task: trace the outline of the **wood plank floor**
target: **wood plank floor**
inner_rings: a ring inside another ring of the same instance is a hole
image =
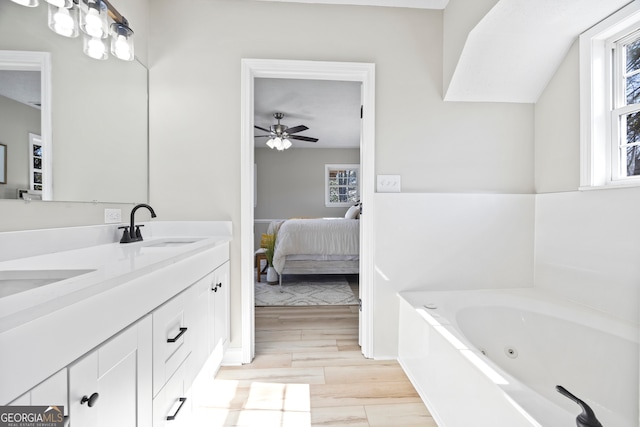
[[[194,421],[190,425],[215,426],[289,426],[293,427],[322,426],[376,427],[389,426],[413,426],[438,427],[397,362],[368,360],[362,356],[358,344],[358,314],[356,306],[325,306],[321,307],[257,307],[255,316],[256,340],[256,357],[252,364],[234,367],[222,367],[210,385],[206,397],[194,411]]]

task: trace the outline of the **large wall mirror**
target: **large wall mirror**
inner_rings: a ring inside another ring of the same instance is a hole
[[[128,62],[110,58],[103,62],[83,55],[81,40],[62,37],[48,30],[46,2],[35,8],[27,8],[8,1],[0,2],[0,85],[14,89],[0,95],[0,144],[6,145],[6,184],[0,184],[0,199],[20,199],[34,184],[43,190],[44,199],[56,201],[133,203],[146,201],[148,193],[148,115],[147,68],[137,61]],[[15,55],[22,55],[25,60],[16,60]],[[29,85],[40,86],[28,90]],[[33,198],[39,198],[35,189]]]

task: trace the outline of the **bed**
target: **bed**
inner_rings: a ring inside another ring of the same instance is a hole
[[[359,219],[335,218],[317,218],[315,219],[295,219],[273,222],[269,228],[271,233],[275,233],[277,237],[273,260],[273,265],[280,277],[280,286],[282,286],[282,275],[287,274],[359,274]]]

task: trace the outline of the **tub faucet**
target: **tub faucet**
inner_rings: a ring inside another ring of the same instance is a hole
[[[563,387],[557,384],[556,390],[560,393],[573,401],[579,405],[582,409],[582,413],[577,416],[576,421],[577,427],[602,427],[602,425],[596,417],[592,409],[585,402],[578,398]]]
[[[119,228],[124,230],[120,243],[128,243],[135,242],[143,240],[140,229],[143,225],[135,225],[135,215],[136,211],[140,208],[145,208],[149,210],[152,218],[157,217],[153,209],[150,205],[146,204],[138,204],[131,210],[130,219],[130,226],[124,226]]]

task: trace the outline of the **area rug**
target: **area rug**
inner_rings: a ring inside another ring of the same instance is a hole
[[[286,275],[283,276],[282,289],[278,284],[272,285],[263,282],[255,283],[255,306],[306,306],[329,305],[357,305],[358,301],[345,277],[340,275]]]

